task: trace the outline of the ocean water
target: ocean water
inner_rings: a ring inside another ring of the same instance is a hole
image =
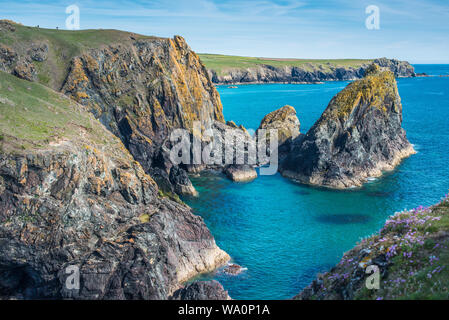
[[[234,183],[221,176],[211,175],[191,178],[200,195],[198,199],[185,199],[198,215],[202,216],[213,234],[219,246],[230,254],[234,262],[248,269],[238,276],[229,276],[220,271],[200,277],[204,279],[213,278],[219,280],[233,299],[288,299],[297,294],[314,279],[317,273],[326,271],[340,260],[344,252],[351,248],[362,238],[372,234],[381,228],[387,218],[395,212],[423,205],[433,205],[449,191],[449,77],[432,77],[428,78],[397,79],[403,106],[403,125],[411,142],[419,153],[407,159],[394,171],[387,173],[381,178],[371,181],[362,188],[348,191],[333,191],[296,184],[279,176],[262,176],[250,183]],[[330,82],[320,85],[286,85],[280,84],[258,85],[246,85],[233,89],[222,86],[218,88],[223,103],[225,118],[249,128],[256,129],[264,115],[286,104],[294,106],[300,119],[302,132],[306,132],[320,116],[333,96],[346,86],[347,82]],[[449,65],[416,65],[416,71],[431,74],[449,74]]]

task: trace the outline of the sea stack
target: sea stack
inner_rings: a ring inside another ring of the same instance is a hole
[[[400,163],[402,159],[416,152],[407,139],[406,134],[402,126],[402,106],[394,74],[374,64],[366,70],[365,77],[350,84],[333,98],[319,120],[314,125],[305,136],[298,137],[294,143],[292,150],[280,166],[280,172],[285,176],[303,183],[339,189],[361,186],[368,178],[381,176],[383,171],[392,170]]]
[[[269,138],[269,132],[272,128],[278,131],[278,139],[279,153],[282,155],[290,151],[290,149],[293,140],[297,138],[300,134],[300,122],[296,114],[296,110],[292,106],[286,105],[266,115],[262,120],[259,126],[258,130],[263,129],[267,131],[267,138]]]

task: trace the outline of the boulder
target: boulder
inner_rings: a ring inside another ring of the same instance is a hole
[[[227,291],[225,291],[223,287],[219,282],[215,280],[209,281],[197,281],[187,285],[185,287],[175,291],[173,295],[170,299],[173,300],[232,300],[229,296]]]

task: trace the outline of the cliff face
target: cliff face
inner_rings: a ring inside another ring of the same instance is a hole
[[[113,133],[120,138],[133,156],[167,193],[182,190],[194,192],[193,188],[182,169],[177,167],[172,170],[167,151],[170,147],[168,137],[173,129],[180,128],[191,130],[193,121],[211,122],[215,121],[224,122],[219,95],[209,78],[206,69],[197,56],[188,46],[182,37],[176,36],[172,39],[149,37],[112,30],[90,30],[75,32],[43,29],[26,27],[2,20],[0,24],[0,30],[3,38],[0,42],[0,69],[24,79],[40,82],[71,97],[84,106]],[[33,39],[28,38],[29,33],[33,33]],[[184,185],[176,185],[180,181]]]
[[[449,243],[449,201],[447,196],[438,204],[429,208],[420,207],[409,211],[398,213],[390,218],[380,232],[362,241],[356,247],[344,254],[340,262],[328,272],[318,275],[316,279],[299,294],[294,298],[307,300],[312,299],[324,300],[337,299],[368,299],[372,300],[393,299],[448,299],[449,273],[448,267],[449,257],[447,251]],[[377,267],[379,277],[377,282],[373,277],[374,268],[369,266]]]
[[[176,182],[176,175],[170,171],[180,171],[179,167],[173,169],[168,160],[158,161],[158,159],[168,159],[168,154],[162,147],[165,143],[168,150],[167,140],[172,130],[178,128],[192,129],[193,121],[223,121],[222,107],[218,93],[211,83],[203,66],[196,55],[180,36],[170,39],[133,42],[131,47],[119,45],[92,51],[74,59],[67,79],[61,91],[88,107],[91,112],[112,132],[121,138],[136,160],[140,162],[146,171],[159,180],[166,181],[165,187]]]
[[[306,135],[298,138],[292,150],[279,169],[284,176],[297,180],[303,183],[334,188],[345,188],[362,185],[368,177],[380,176],[384,170],[391,170],[404,158],[414,153],[413,148],[406,138],[405,132],[402,128],[402,106],[393,72],[381,70],[377,65],[373,64],[364,79],[353,82],[333,98],[321,117],[309,131]]]
[[[236,84],[259,83],[316,83],[326,81],[349,81],[363,78],[364,74],[370,63],[367,63],[357,67],[350,66],[322,65],[318,65],[310,63],[306,66],[282,66],[262,65],[246,68],[228,68],[222,72],[212,69],[208,69],[209,75],[214,84]],[[382,58],[373,60],[373,62],[392,71],[396,77],[412,77],[416,76],[413,68],[408,62],[392,59]]]
[[[62,95],[40,85],[21,80],[0,71],[0,114],[1,144],[0,161],[0,297],[9,298],[139,299],[167,299],[186,280],[202,272],[211,271],[228,260],[229,256],[217,247],[213,238],[201,218],[193,215],[189,207],[164,196],[154,181],[134,159],[121,142],[80,105]],[[80,272],[80,290],[69,290],[66,285],[68,266],[76,266]]]

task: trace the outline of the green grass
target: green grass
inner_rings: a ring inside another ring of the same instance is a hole
[[[32,43],[46,42],[49,47],[49,52],[48,59],[43,62],[33,62],[38,72],[38,81],[43,84],[58,90],[61,86],[65,78],[72,59],[87,50],[97,48],[114,43],[127,45],[126,43],[132,41],[131,36],[135,39],[156,39],[155,37],[145,36],[117,30],[82,30],[76,31],[49,29],[25,26],[18,24],[14,24],[15,31],[4,31],[0,32],[0,43],[11,47],[20,54],[24,55]]]
[[[261,65],[269,65],[275,67],[291,66],[302,67],[307,70],[317,69],[328,70],[330,66],[353,67],[359,67],[364,64],[368,64],[374,60],[354,59],[284,59],[266,58],[246,57],[225,55],[213,54],[198,54],[201,60],[207,68],[215,71],[221,75],[230,69],[241,69],[255,67]]]
[[[94,141],[104,142],[105,131],[95,119],[72,100],[40,84],[26,81],[0,71],[0,137],[3,144],[15,145],[15,149],[24,149],[46,147],[50,141],[64,138],[79,141],[80,129]]]

